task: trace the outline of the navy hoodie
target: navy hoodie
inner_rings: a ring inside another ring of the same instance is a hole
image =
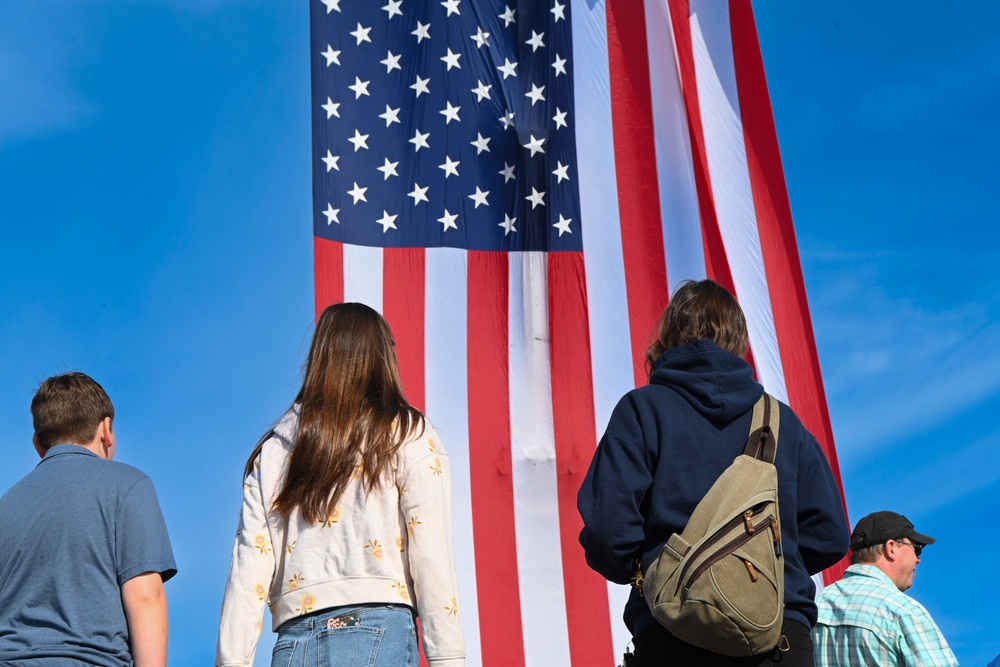
[[[639,557],[644,571],[651,565],[672,533],[681,533],[698,502],[746,445],[753,406],[764,392],[746,361],[706,339],[668,350],[656,360],[650,384],[629,392],[617,404],[577,498],[584,525],[580,538],[589,566],[613,582],[627,584],[633,574],[635,559]],[[810,576],[838,562],[848,552],[850,532],[838,489],[827,461],[818,444],[787,405],[780,404],[779,440],[775,459],[785,563],[785,617],[812,627],[816,621],[815,586]],[[634,637],[656,623],[644,599],[633,589],[625,610],[625,622]]]

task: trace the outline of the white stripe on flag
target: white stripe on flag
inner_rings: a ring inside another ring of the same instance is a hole
[[[590,3],[574,3],[572,10],[574,60],[577,72],[586,74],[574,78],[577,127],[577,156],[585,268],[587,279],[588,314],[593,381],[596,435],[600,437],[604,432],[617,401],[634,386],[621,235],[613,137],[605,6],[603,0]],[[621,619],[629,588],[608,582],[610,613],[616,653],[622,651],[630,640],[630,634]]]
[[[570,664],[569,643],[562,569],[556,471],[556,454],[553,430],[551,369],[549,343],[547,258],[544,252],[509,253],[509,356],[511,445],[517,555],[526,665],[541,664]]]
[[[746,315],[752,351],[758,377],[769,393],[787,404],[787,392],[774,324],[750,181],[742,123],[740,116],[730,29],[728,5],[710,0],[691,0],[691,29],[699,100],[711,181],[718,220],[737,295]]]
[[[694,178],[689,127],[680,78],[670,14],[665,0],[645,0],[645,11],[653,116],[655,131],[654,135],[664,246],[669,290],[671,294],[680,282],[687,279],[700,280],[706,277],[705,258],[696,187]]]
[[[383,248],[360,246],[345,244],[343,248],[344,261],[344,301],[364,303],[382,314],[383,308]]]
[[[461,617],[464,630],[468,665],[482,664],[473,531],[468,423],[467,356],[467,252],[459,249],[438,248],[426,250],[425,315],[425,376],[426,414],[439,431],[451,463],[453,500],[454,554],[459,588]]]

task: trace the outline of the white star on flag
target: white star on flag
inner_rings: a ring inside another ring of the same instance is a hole
[[[561,111],[557,106],[554,112],[556,112],[553,118],[557,130],[561,127],[567,127],[566,117],[568,112]]]
[[[517,76],[515,69],[517,65],[517,62],[511,62],[509,58],[505,58],[505,64],[496,68],[503,73],[504,81],[510,76]]]
[[[339,111],[340,103],[334,103],[330,97],[327,97],[327,103],[321,106],[327,113],[327,119],[328,119],[334,116],[340,117]]]
[[[516,217],[512,217],[507,214],[505,214],[503,222],[499,223],[499,226],[503,227],[505,231],[505,236],[509,235],[511,232],[515,232],[517,231],[514,226],[516,222]]]
[[[484,138],[481,134],[477,132],[477,139],[469,143],[477,148],[477,156],[483,152],[490,152],[488,145],[490,138]]]
[[[387,103],[386,107],[386,111],[378,116],[386,121],[386,127],[389,127],[393,122],[400,123],[399,116],[400,108],[392,109]]]
[[[490,98],[490,93],[491,85],[486,85],[481,82],[481,80],[477,80],[477,87],[470,91],[477,95],[477,102],[481,102],[485,98]]]
[[[356,153],[361,148],[368,149],[367,140],[370,135],[367,134],[363,135],[356,129],[354,137],[347,140],[354,145],[354,149]]]
[[[445,178],[452,175],[459,176],[458,167],[461,161],[453,161],[450,157],[446,155],[446,162],[438,167],[445,171]]]
[[[447,9],[447,16],[451,16],[453,14],[460,14],[459,8],[460,0],[446,0],[440,4]]]
[[[399,176],[395,168],[399,165],[399,161],[394,162],[390,162],[388,158],[385,158],[384,166],[376,168],[384,173],[384,180],[387,180],[391,176]]]
[[[443,232],[446,232],[450,228],[457,230],[457,225],[456,223],[458,216],[457,214],[450,214],[445,208],[443,217],[436,219],[443,224]]]
[[[362,42],[368,41],[370,44],[372,40],[370,39],[369,34],[372,28],[364,28],[359,22],[355,31],[349,33],[357,39],[357,43],[358,47]]]
[[[499,173],[504,176],[504,182],[505,184],[510,180],[514,179],[515,177],[514,173],[515,165],[509,165],[504,161],[504,167]]]
[[[426,186],[422,188],[416,183],[414,183],[414,190],[407,194],[414,199],[414,207],[422,201],[429,202],[429,200],[426,194],[430,186]]]
[[[529,137],[529,142],[526,144],[522,144],[522,146],[530,151],[530,157],[534,157],[537,152],[545,153],[544,149],[541,145],[545,142],[545,137],[536,140],[532,133]]]
[[[557,176],[557,182],[560,183],[564,180],[569,180],[568,171],[569,165],[563,165],[560,160],[557,164],[558,165],[556,169],[552,171],[553,175]]]
[[[544,92],[545,86],[538,87],[538,86],[532,83],[532,89],[524,95],[532,100],[532,107],[536,103],[540,101],[545,101]]]
[[[450,123],[453,120],[460,122],[460,119],[458,113],[461,107],[453,106],[448,100],[446,103],[446,109],[438,112],[446,117],[446,125]]]
[[[485,46],[489,46],[488,39],[491,33],[483,31],[480,25],[477,30],[477,34],[470,37],[477,43],[477,50]]]
[[[560,213],[558,222],[554,223],[552,226],[559,230],[559,236],[562,236],[563,233],[572,233],[572,230],[570,228],[571,219],[566,219]]]
[[[383,233],[387,232],[389,228],[397,229],[396,224],[395,226],[394,221],[399,215],[389,215],[384,209],[382,218],[377,219],[376,222],[382,226],[383,226]]]
[[[556,71],[555,77],[557,77],[561,74],[566,74],[565,66],[567,62],[567,59],[562,59],[557,53],[555,59],[552,66]]]
[[[394,15],[403,16],[402,12],[400,8],[402,0],[388,0],[388,3],[381,8],[388,12],[388,19],[392,19]]]
[[[365,194],[368,188],[366,187],[360,187],[357,182],[354,182],[354,186],[353,189],[348,191],[347,194],[351,195],[354,200],[353,203],[356,205],[359,201],[363,201],[367,202]]]
[[[334,169],[339,170],[338,162],[339,160],[339,156],[334,156],[328,148],[326,156],[322,160],[326,165],[326,171],[328,172]]]
[[[532,37],[524,42],[527,44],[532,46],[532,52],[534,53],[537,49],[545,46],[543,40],[544,36],[544,32],[540,33],[536,33],[533,29],[532,32]]]
[[[476,189],[476,193],[467,197],[473,199],[475,203],[475,207],[477,210],[480,205],[484,205],[488,206],[487,195],[489,195],[489,191],[482,191],[477,185]]]
[[[430,24],[422,24],[418,19],[417,24],[417,28],[409,34],[415,35],[417,38],[418,44],[422,42],[425,38],[430,40],[429,28],[430,30]]]
[[[427,141],[431,133],[422,133],[416,128],[414,137],[407,142],[413,143],[415,147],[415,152],[418,152],[422,148],[429,148],[429,145]]]
[[[503,27],[507,28],[511,22],[516,22],[515,17],[515,12],[510,6],[505,6],[505,10],[503,14],[499,15],[499,18],[503,19],[505,23]]]
[[[416,97],[419,98],[422,93],[429,94],[429,89],[427,84],[429,83],[430,77],[423,79],[418,74],[416,77],[416,82],[408,87],[416,91]]]
[[[449,47],[446,55],[440,58],[441,61],[445,62],[447,66],[446,71],[450,71],[453,67],[456,68],[461,69],[458,59],[461,57],[461,53],[453,53]]]
[[[327,224],[329,225],[334,222],[340,224],[338,216],[340,209],[334,209],[331,204],[328,203],[327,209],[323,212],[327,219]]]
[[[359,77],[355,77],[355,84],[347,87],[356,93],[356,99],[359,99],[362,95],[369,96],[368,87],[370,81],[361,81]]]
[[[544,199],[545,191],[538,192],[536,188],[532,187],[532,194],[525,197],[525,199],[531,202],[533,211],[537,205],[545,206]]]
[[[514,112],[512,111],[504,115],[499,120],[503,125],[505,130],[512,126],[514,122]]]
[[[327,15],[332,11],[340,12],[339,4],[340,0],[322,0],[322,2],[327,8]]]
[[[388,75],[393,69],[402,69],[399,63],[401,56],[392,54],[391,51],[387,51],[387,58],[378,62],[386,66]]]
[[[340,65],[339,56],[341,51],[337,50],[333,50],[332,46],[328,44],[327,49],[322,55],[326,58],[326,66],[328,67],[332,64]]]

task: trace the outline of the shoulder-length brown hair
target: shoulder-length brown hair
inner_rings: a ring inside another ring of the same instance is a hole
[[[711,340],[724,349],[743,358],[748,348],[748,333],[744,314],[735,297],[723,287],[711,280],[693,281],[689,280],[683,282],[675,291],[654,330],[654,340],[646,352],[646,375],[651,376],[655,360],[667,350],[702,339]]]
[[[340,303],[327,307],[318,320],[306,363],[304,382],[295,401],[301,405],[297,433],[283,486],[272,507],[286,516],[298,507],[305,519],[314,523],[324,520],[339,500],[360,465],[363,483],[369,492],[382,489],[383,475],[393,455],[413,432],[423,432],[424,416],[406,401],[401,384],[391,331],[381,315],[366,305],[358,303]],[[259,443],[246,465],[245,473],[250,473],[263,444]]]

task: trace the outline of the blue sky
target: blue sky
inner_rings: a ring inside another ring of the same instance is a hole
[[[39,380],[68,369],[84,370],[103,383],[117,406],[118,458],[150,472],[157,486],[182,572],[169,585],[172,665],[206,664],[211,658],[241,490],[240,472],[246,453],[296,392],[313,316],[307,4],[225,0],[151,0],[141,3],[40,0],[7,0],[0,5],[0,230],[7,253],[0,267],[0,419],[3,425],[1,491],[35,465],[28,403]],[[1000,299],[997,165],[1000,136],[995,120],[1000,97],[1000,7],[981,2],[947,11],[906,3],[798,3],[782,0],[754,5],[851,518],[884,508],[900,511],[940,542],[927,550],[912,593],[931,610],[964,665],[984,665],[1000,651],[997,563],[1000,539],[993,527],[993,508],[1000,505]]]

